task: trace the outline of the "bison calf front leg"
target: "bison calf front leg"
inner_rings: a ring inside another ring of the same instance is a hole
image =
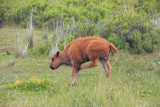
[[[72,86],[76,83],[75,82],[78,72],[78,66],[77,65],[73,65],[72,76],[72,84],[71,82]]]
[[[85,69],[95,67],[97,66],[97,60],[93,60],[95,61],[91,61],[90,64],[86,65],[82,65],[81,64],[80,69]]]

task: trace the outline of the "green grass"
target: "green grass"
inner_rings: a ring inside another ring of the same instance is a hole
[[[12,107],[21,106],[25,107],[32,106],[37,107],[42,106],[46,106],[50,107],[55,106],[59,107],[68,106],[89,106],[114,107],[125,107],[123,106],[132,107],[156,107],[160,106],[160,65],[157,63],[160,62],[160,52],[155,52],[150,54],[140,55],[135,55],[122,51],[118,51],[111,59],[110,63],[112,67],[111,74],[109,81],[105,82],[105,73],[102,65],[98,62],[98,67],[90,69],[83,70],[79,72],[75,87],[71,85],[72,68],[70,67],[62,66],[54,71],[49,68],[50,61],[49,57],[43,58],[36,58],[28,56],[23,59],[15,59],[14,54],[8,55],[3,54],[6,50],[2,50],[0,56],[0,106],[7,107]],[[39,90],[34,90],[34,88],[30,90],[23,89],[26,82],[15,88],[10,88],[8,84],[10,83],[14,84],[18,80],[22,80],[27,81],[34,76],[40,79],[45,79],[49,83],[51,87],[46,88],[42,89],[38,85]],[[25,38],[25,30],[20,28],[4,28],[0,30],[0,39],[3,38],[0,43],[8,43],[7,40],[12,41],[11,44],[14,44],[15,39],[17,33],[13,32],[7,32],[7,29],[15,31],[24,33],[21,39]],[[40,31],[36,31],[35,38],[41,40]],[[8,47],[3,45],[4,49],[8,49]],[[56,85],[55,85],[54,81],[57,81]],[[132,72],[125,72],[129,70]]]

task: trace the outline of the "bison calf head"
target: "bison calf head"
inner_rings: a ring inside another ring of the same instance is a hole
[[[52,63],[51,61],[50,67],[52,70],[56,69],[61,65],[61,61],[60,52],[58,51],[52,58]]]

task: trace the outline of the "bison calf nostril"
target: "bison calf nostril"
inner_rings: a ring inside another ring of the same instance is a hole
[[[53,71],[54,68],[51,66],[50,67]]]
[[[52,66],[49,67],[52,69]]]

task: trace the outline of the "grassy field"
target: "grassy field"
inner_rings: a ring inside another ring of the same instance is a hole
[[[29,56],[27,56],[23,59],[15,59],[14,54],[14,48],[16,43],[17,35],[23,41],[25,37],[26,30],[21,28],[6,27],[0,30],[0,93],[0,107],[15,107],[20,106],[27,107],[31,106],[38,107],[40,106],[45,107],[61,107],[82,106],[119,107],[159,107],[160,105],[160,52],[156,51],[154,53],[148,54],[138,55],[130,54],[124,51],[118,51],[111,59],[110,63],[112,67],[111,74],[109,81],[105,82],[105,73],[103,67],[99,62],[98,67],[90,69],[80,71],[77,78],[75,86],[70,86],[71,82],[72,68],[70,67],[63,66],[56,70],[52,71],[49,66],[51,59],[48,57],[37,58]],[[42,31],[36,29],[34,39],[35,46],[39,44],[41,40]],[[7,50],[12,54],[8,55],[4,54]],[[16,85],[13,87],[9,84]],[[34,82],[33,78],[36,78]],[[22,82],[16,82],[17,80]],[[46,82],[42,82],[43,79]],[[28,80],[31,83],[27,83]]]

